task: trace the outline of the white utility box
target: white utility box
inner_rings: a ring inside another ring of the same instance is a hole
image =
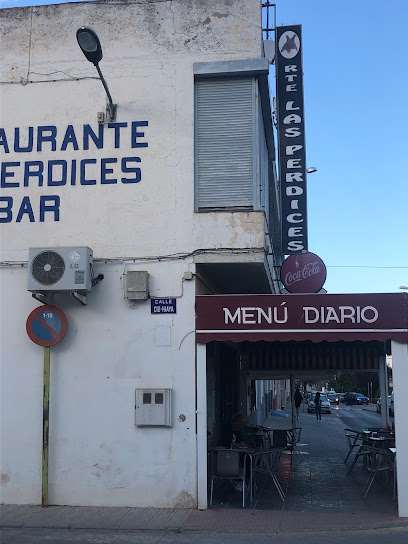
[[[161,426],[170,427],[172,426],[171,417],[171,389],[136,389],[135,396],[135,422],[136,426]]]

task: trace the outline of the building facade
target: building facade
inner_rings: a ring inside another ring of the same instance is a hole
[[[25,331],[28,315],[44,302],[61,308],[68,318],[68,332],[62,341],[51,348],[49,463],[49,503],[74,505],[198,507],[197,399],[206,389],[196,365],[195,322],[195,298],[197,294],[278,292],[279,221],[267,58],[263,51],[260,0],[146,0],[135,2],[88,2],[1,10],[1,119],[0,128],[1,176],[0,212],[1,236],[1,427],[2,503],[41,504],[41,467],[43,408],[43,348],[32,342]],[[26,289],[33,272],[28,249],[71,248],[69,254],[82,246],[92,249],[92,293],[53,292],[52,285],[34,296]],[[85,59],[76,41],[76,30],[83,26],[93,27],[101,40],[104,56],[100,66],[117,109],[116,119],[107,120],[105,92],[94,66]],[[153,403],[152,393],[159,410],[167,409],[165,424],[153,425],[146,404]],[[226,349],[224,355],[239,383],[236,355]],[[207,402],[210,421],[217,421],[216,403]]]

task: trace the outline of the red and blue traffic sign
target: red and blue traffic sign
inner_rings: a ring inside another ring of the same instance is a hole
[[[31,312],[27,320],[26,326],[27,334],[32,341],[38,345],[45,347],[55,345],[63,339],[68,329],[68,322],[64,312],[55,306],[48,305],[44,305],[37,308]]]

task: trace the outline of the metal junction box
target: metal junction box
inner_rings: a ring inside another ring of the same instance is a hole
[[[149,275],[147,271],[126,270],[126,288],[125,297],[130,300],[147,300],[149,296]]]
[[[136,426],[159,426],[170,427],[172,426],[171,417],[171,399],[172,389],[136,389],[135,398],[135,422]]]

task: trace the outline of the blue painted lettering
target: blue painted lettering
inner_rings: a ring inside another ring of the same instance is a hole
[[[71,163],[71,185],[76,185],[76,169],[77,171],[76,165],[77,161],[76,160],[72,160]]]
[[[35,220],[29,196],[25,196],[22,201],[16,220],[16,222],[21,222],[22,218],[23,218],[24,214],[27,214],[30,222],[34,222]]]
[[[60,197],[57,195],[51,195],[49,196],[40,196],[39,217],[40,222],[45,222],[45,214],[48,212],[53,214],[53,221],[59,221],[60,215],[59,206],[60,208]],[[10,223],[13,218],[13,197],[0,197],[0,223]],[[35,222],[35,218],[29,196],[24,196],[21,203],[16,219],[16,223],[22,222],[22,221],[27,214],[29,222]]]
[[[13,197],[0,197],[0,223],[7,223],[11,222],[12,218]],[[1,205],[5,203],[5,206]]]
[[[120,129],[123,128],[127,127],[127,123],[125,122],[121,122],[123,123],[110,123],[108,124],[108,128],[113,128],[115,132],[114,139],[115,137],[115,145],[114,143],[115,148],[119,148],[120,146]]]
[[[65,134],[61,147],[61,151],[65,151],[67,148],[68,144],[72,144],[74,150],[78,150],[79,148],[77,140],[74,129],[72,125],[68,125]]]
[[[6,136],[5,130],[2,128],[0,128],[0,146],[1,144],[4,148],[5,153],[9,153],[9,148]]]
[[[44,166],[42,161],[27,161],[24,165],[24,187],[29,187],[29,177],[38,177],[38,186],[41,187],[43,186],[43,174]],[[33,166],[36,170],[32,169]]]
[[[11,171],[7,171],[8,168],[12,168],[20,165],[20,162],[3,162],[1,165],[0,185],[2,188],[11,187],[19,187],[20,184],[17,182],[7,182],[7,178],[14,178],[15,174],[15,172]]]
[[[67,179],[67,161],[63,160],[54,160],[48,162],[48,179],[47,186],[61,186],[66,185]],[[53,179],[54,171],[54,166],[60,167],[60,172],[59,179]]]
[[[98,137],[95,133],[89,124],[85,124],[83,127],[83,149],[88,151],[89,147],[89,138],[91,138],[95,145],[97,149],[103,149],[104,133],[104,125],[98,125]]]
[[[19,152],[31,152],[33,151],[34,129],[33,127],[28,127],[28,141],[26,146],[22,148],[20,141],[20,128],[15,128],[14,135],[14,151],[18,153]]]
[[[51,142],[51,151],[55,151],[57,146],[56,143],[57,128],[54,126],[37,126],[37,150],[38,152],[42,151],[43,142]]]
[[[96,164],[96,159],[84,159],[80,161],[80,184],[83,185],[96,185],[96,181],[95,179],[87,180],[86,177],[86,165],[89,164]]]
[[[54,213],[54,221],[59,221],[60,215],[59,207],[60,205],[60,198],[57,194],[52,196],[40,196],[40,222],[44,222],[45,218],[45,213],[50,212]],[[48,201],[51,204],[47,204]]]
[[[144,126],[148,126],[148,121],[142,121],[138,122],[132,122],[131,127],[131,144],[132,148],[141,147],[148,147],[148,143],[146,142],[137,142],[137,138],[141,138],[144,137],[144,132],[139,132],[137,131],[137,127]]]
[[[122,173],[132,173],[136,176],[129,178],[122,177],[121,180],[123,184],[130,183],[137,183],[141,181],[141,169],[138,167],[127,167],[128,162],[136,162],[140,163],[141,159],[138,157],[124,157],[121,161],[121,165]]]
[[[111,174],[115,171],[111,168],[107,168],[106,164],[113,163],[117,163],[117,158],[107,158],[105,159],[101,159],[101,184],[115,184],[117,183],[117,179],[110,179],[106,177],[107,174]]]

